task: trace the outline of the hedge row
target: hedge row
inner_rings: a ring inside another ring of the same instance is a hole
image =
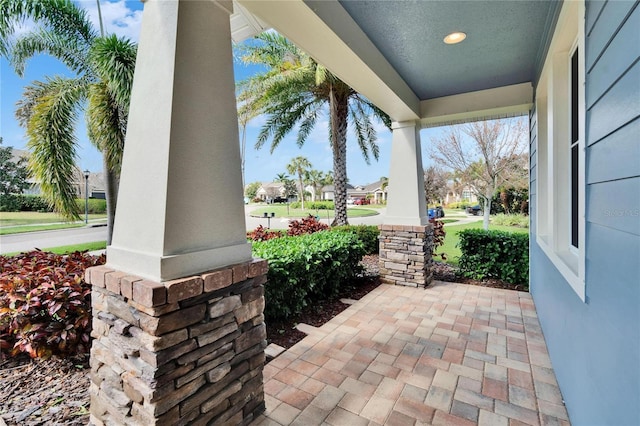
[[[19,194],[10,194],[6,195],[0,195],[0,211],[5,212],[18,212],[22,211],[37,212],[52,212],[53,210],[51,206],[40,196]]]
[[[253,256],[265,259],[269,262],[268,283],[265,287],[265,297],[267,301],[265,309],[265,318],[286,317],[298,313],[306,306],[315,300],[327,298],[337,295],[340,289],[347,284],[360,272],[359,262],[364,254],[364,247],[357,237],[347,232],[336,232],[323,231],[315,233],[293,237],[284,237],[253,243]]]
[[[106,199],[88,199],[88,214],[106,214]],[[76,203],[78,206],[80,211],[84,213],[85,207],[85,199],[76,199]]]
[[[459,244],[462,254],[459,261],[460,273],[466,277],[475,279],[496,278],[515,284],[524,284],[528,290],[529,274],[529,234],[515,233],[477,229],[467,229],[459,232]]]
[[[335,207],[333,201],[305,201],[305,209],[314,210],[333,210]],[[301,202],[295,201],[290,204],[290,208],[297,209],[301,208]]]
[[[35,195],[17,194],[12,194],[8,195],[0,195],[0,212],[51,212],[54,210],[43,197]],[[88,212],[91,214],[106,214],[106,200],[102,199],[88,199]],[[80,212],[84,212],[85,206],[85,199],[76,199],[76,203]]]
[[[349,233],[357,237],[364,246],[365,254],[379,254],[379,237],[380,231],[378,227],[374,225],[349,225],[345,226],[332,227],[332,231]]]

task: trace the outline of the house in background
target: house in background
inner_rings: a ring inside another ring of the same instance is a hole
[[[452,203],[459,202],[477,203],[478,201],[474,191],[470,187],[466,186],[462,187],[459,192],[450,185],[444,200],[444,205]]]
[[[39,182],[34,179],[35,178],[28,177],[27,181],[30,186],[22,192],[27,195],[40,195],[41,191]],[[11,153],[12,156],[11,159],[12,162],[16,163],[22,159],[28,159],[30,154],[29,151],[12,148]]]
[[[348,199],[352,200],[356,199],[365,198],[369,199],[371,203],[378,204],[382,204],[386,202],[387,196],[387,189],[386,184],[383,190],[383,181],[381,180],[365,185],[358,185],[347,190],[347,195]]]
[[[285,197],[285,192],[286,192],[284,183],[280,182],[263,182],[260,187],[256,193],[256,197],[263,201],[269,201],[274,199],[277,197]]]
[[[530,214],[530,286],[551,359],[536,359],[533,346],[529,352],[536,392],[544,393],[550,367],[554,368],[572,424],[640,425],[640,160],[640,8],[637,1],[441,1],[260,1],[250,0],[197,2],[146,0],[113,241],[107,250],[108,267],[118,274],[142,276],[152,283],[168,282],[224,267],[230,277],[246,277],[243,267],[251,262],[240,198],[242,184],[230,41],[273,27],[390,115],[393,120],[389,190],[384,228],[428,232],[423,183],[420,134],[421,128],[525,114],[530,117]],[[237,401],[249,401],[244,412],[226,399],[212,410],[219,417],[234,415],[238,423],[259,411],[260,392],[237,385]],[[550,403],[536,407],[542,422],[558,408]],[[260,336],[248,322],[241,329],[255,334],[241,336],[240,348],[251,337]],[[166,404],[149,415],[181,414]],[[171,391],[171,398],[186,398],[184,388]],[[217,182],[195,193],[191,189],[202,182]],[[140,204],[141,191],[156,195]],[[142,162],[156,165],[151,171],[138,167]]]
[[[88,177],[89,198],[105,199],[105,187],[102,172],[95,173],[91,172]],[[85,172],[79,167],[75,165],[73,176],[74,185],[76,188],[77,194],[79,198],[85,198]],[[31,186],[23,193],[27,195],[41,195],[40,183],[34,178],[30,177],[28,180]],[[26,150],[12,149],[12,161],[16,162],[21,158],[29,158],[30,153]]]

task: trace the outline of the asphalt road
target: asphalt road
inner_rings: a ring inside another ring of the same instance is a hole
[[[74,244],[86,243],[106,240],[106,226],[97,227],[75,228],[49,231],[45,231],[6,235],[0,236],[0,254],[33,250],[34,248],[38,248],[42,249]]]
[[[37,248],[49,248],[67,245],[93,242],[106,240],[106,226],[95,227],[77,228],[16,234],[0,236],[0,254],[27,251]],[[361,224],[372,225],[377,225],[382,223],[386,213],[386,208],[377,209],[379,215],[357,218],[350,218],[349,223],[353,225]],[[246,222],[247,230],[254,230],[258,225],[269,226],[268,219],[248,216],[250,212],[258,208],[256,205],[245,206]],[[286,229],[288,225],[288,218],[275,218],[270,220],[271,229]],[[477,215],[467,217],[456,217],[459,221],[453,224],[459,224],[477,221],[483,219]],[[320,211],[320,220],[324,223],[330,223],[332,219],[322,218],[322,211]]]

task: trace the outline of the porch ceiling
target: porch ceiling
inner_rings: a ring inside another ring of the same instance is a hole
[[[545,55],[548,40],[562,2],[541,0],[495,1],[490,0],[462,1],[294,0],[290,1],[256,0],[235,0],[249,12],[286,36],[383,109],[396,121],[421,119],[425,126],[485,117],[527,112],[532,102],[532,86]],[[457,45],[446,45],[442,39],[454,30],[467,33],[467,39]]]

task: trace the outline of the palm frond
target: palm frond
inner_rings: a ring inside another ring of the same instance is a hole
[[[118,103],[111,94],[107,83],[101,82],[90,85],[88,99],[89,101],[86,113],[87,119],[87,126],[90,140],[104,155],[110,170],[119,173],[121,165],[125,139],[126,121],[123,122],[125,116],[119,108]]]
[[[68,39],[77,39],[83,41],[88,47],[97,34],[90,21],[86,11],[70,0],[0,0],[0,54],[6,56],[11,38],[15,33],[16,28],[28,20],[32,20],[37,24],[41,25]]]
[[[86,56],[83,51],[86,46],[79,44],[77,39],[69,39],[48,29],[41,28],[35,30],[20,37],[12,43],[8,54],[10,63],[19,76],[23,78],[26,62],[27,60],[38,54],[48,54],[60,59],[68,68],[79,74],[83,74],[89,71],[89,67]]]
[[[40,95],[32,104],[27,125],[28,146],[32,154],[30,158],[29,167],[33,175],[40,183],[43,196],[60,213],[71,220],[79,217],[79,211],[75,201],[77,195],[74,183],[75,159],[77,142],[74,133],[79,104],[86,96],[86,82],[81,79],[70,79],[55,77],[37,85],[30,93]]]
[[[357,142],[360,148],[362,154],[367,165],[371,164],[370,163],[369,153],[365,126],[363,124],[361,118],[356,109],[352,108],[350,110],[351,121],[356,137]]]
[[[130,96],[133,83],[137,50],[137,46],[128,39],[120,38],[114,35],[98,38],[92,44],[89,54],[90,61],[94,68],[95,73],[105,82],[111,95],[121,109],[128,111],[130,100]]]

